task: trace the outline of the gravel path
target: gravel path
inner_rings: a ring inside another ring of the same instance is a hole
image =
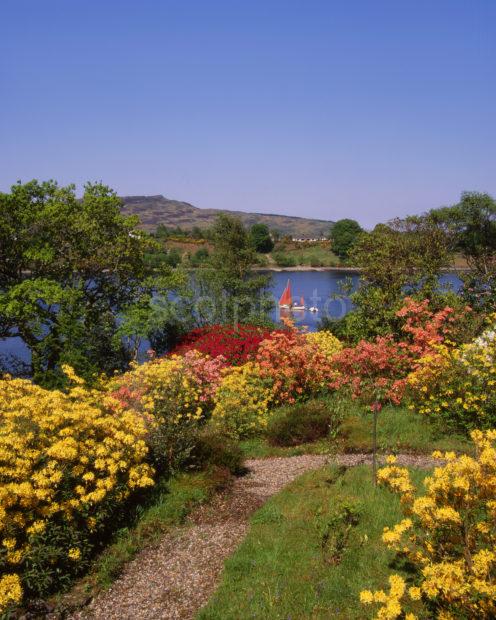
[[[309,455],[251,460],[245,461],[250,473],[236,480],[229,492],[216,496],[213,501],[197,509],[184,527],[177,528],[165,536],[158,546],[146,549],[128,564],[124,572],[111,588],[93,600],[89,606],[72,616],[73,620],[181,620],[192,619],[200,608],[205,605],[217,586],[225,559],[232,554],[247,533],[249,516],[269,498],[298,476],[309,470],[318,468],[331,461],[348,466],[371,462],[370,455],[350,454],[334,458],[320,455]],[[399,455],[398,464],[420,467],[430,467],[434,463],[429,457]]]

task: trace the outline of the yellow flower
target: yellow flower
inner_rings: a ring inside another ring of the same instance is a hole
[[[76,561],[80,559],[81,557],[81,553],[80,549],[76,548],[70,548],[68,552],[68,556],[71,560]]]
[[[16,574],[6,574],[0,578],[0,612],[6,611],[9,607],[20,603],[22,599],[23,593],[19,576]]]

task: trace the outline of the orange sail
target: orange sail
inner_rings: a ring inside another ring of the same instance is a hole
[[[290,307],[292,302],[292,296],[291,291],[290,280],[288,279],[287,285],[283,292],[281,297],[279,301],[279,306],[286,306]]]

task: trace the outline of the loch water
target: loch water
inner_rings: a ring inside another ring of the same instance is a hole
[[[270,290],[274,303],[272,318],[275,322],[279,322],[282,317],[290,316],[297,326],[305,327],[310,331],[316,331],[320,321],[323,317],[334,318],[340,318],[352,309],[350,294],[358,288],[359,273],[335,269],[331,270],[315,270],[303,271],[270,271],[271,279]],[[0,356],[14,356],[25,362],[29,362],[29,351],[20,338],[0,339]],[[286,310],[280,310],[277,303],[289,279],[294,301],[299,304],[302,297],[304,301],[305,310],[295,310],[290,313]],[[446,273],[440,279],[440,286],[458,291],[461,285],[461,281],[455,273]],[[148,343],[144,342],[141,348],[145,352],[149,347]],[[309,307],[316,307],[318,312],[310,312]]]

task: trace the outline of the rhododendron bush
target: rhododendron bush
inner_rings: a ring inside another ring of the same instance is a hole
[[[223,356],[212,358],[195,350],[190,350],[181,355],[174,354],[164,358],[156,358],[141,365],[134,365],[130,371],[113,379],[110,385],[111,394],[121,406],[152,415],[157,402],[168,398],[175,411],[174,416],[200,417],[213,406],[213,399],[221,378],[221,371],[228,364]]]
[[[393,458],[389,458],[389,465],[379,471],[379,479],[401,497],[405,518],[393,528],[386,528],[382,537],[384,543],[402,557],[406,558],[415,569],[413,584],[408,588],[402,576],[391,575],[389,591],[361,592],[361,600],[364,605],[380,604],[376,618],[404,618],[410,620],[425,618],[451,619],[460,618],[490,619],[496,616],[496,430],[483,432],[474,430],[471,435],[476,447],[476,458],[452,453],[434,453],[434,457],[444,459],[448,463],[434,469],[433,474],[424,479],[425,494],[419,493],[413,484],[407,469],[396,466]]]
[[[272,330],[252,325],[241,325],[234,327],[227,325],[214,325],[196,329],[187,334],[179,345],[173,350],[173,354],[182,354],[193,349],[208,355],[213,358],[222,355],[230,365],[239,365],[255,358],[259,346],[262,341],[270,338],[280,330]]]
[[[332,358],[335,354],[343,348],[341,342],[331,333],[327,331],[308,332],[306,335],[307,340],[316,345],[320,351],[328,357]]]
[[[144,440],[146,431],[142,417],[118,407],[110,409],[102,392],[86,389],[68,368],[65,369],[75,384],[68,393],[46,390],[26,380],[8,378],[0,381],[0,537],[2,541],[0,552],[0,569],[5,576],[0,581],[0,614],[10,604],[20,602],[23,588],[36,595],[52,589],[59,581],[84,566],[94,537],[117,508],[134,490],[153,485],[153,471],[146,462],[148,450]]]
[[[267,425],[272,395],[271,382],[263,379],[260,366],[254,362],[248,362],[241,366],[235,366],[225,369],[215,397],[215,407],[212,414],[212,421],[229,435],[237,438],[249,436],[264,429]]]

